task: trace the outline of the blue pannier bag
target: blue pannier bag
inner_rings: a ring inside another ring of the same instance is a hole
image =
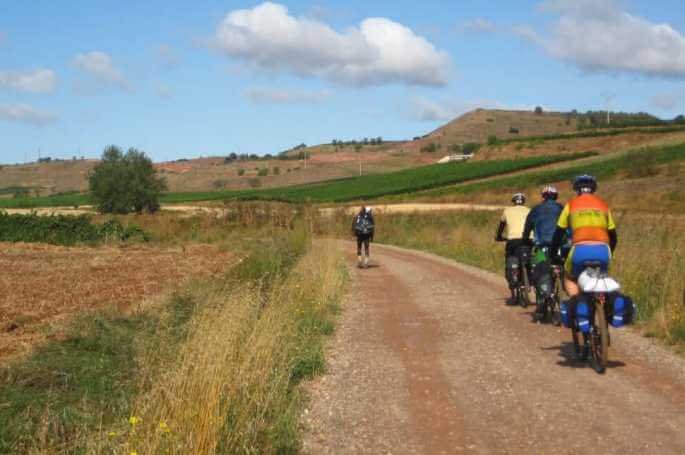
[[[576,320],[578,328],[581,332],[585,333],[589,333],[590,329],[590,307],[586,301],[578,301],[576,308]]]
[[[562,323],[566,328],[570,328],[570,322],[569,317],[568,306],[567,302],[564,301],[560,303],[560,318]]]
[[[610,322],[613,327],[618,328],[632,323],[635,315],[635,306],[630,297],[620,294],[616,294],[611,298],[612,308],[612,315]]]

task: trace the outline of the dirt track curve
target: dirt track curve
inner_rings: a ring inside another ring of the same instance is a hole
[[[311,399],[302,417],[305,453],[441,454],[470,453],[638,453],[685,454],[685,361],[660,346],[626,330],[613,330],[609,369],[603,376],[571,358],[569,330],[531,323],[530,310],[505,306],[506,286],[501,277],[428,254],[372,245],[373,267],[364,271],[352,267],[354,256],[349,256],[353,279],[336,334],[328,347],[328,372],[309,385]]]

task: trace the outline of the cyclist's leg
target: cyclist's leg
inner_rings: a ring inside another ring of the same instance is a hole
[[[368,267],[368,263],[370,254],[370,249],[369,251],[370,245],[370,236],[365,236],[363,242],[364,249],[365,253],[364,260],[364,265]]]
[[[362,236],[358,235],[357,236],[357,251],[358,265],[361,266],[362,262],[362,247],[363,241]]]
[[[564,269],[564,288],[570,299],[576,296],[580,293],[579,287],[576,282],[576,279],[574,275],[574,257],[576,248],[574,245],[569,252],[565,262]]]
[[[510,291],[510,298],[507,304],[514,304],[516,299],[515,298],[515,286],[513,274],[512,269],[514,265],[518,263],[518,259],[515,253],[515,244],[511,241],[507,241],[505,249],[505,277],[507,281]]]

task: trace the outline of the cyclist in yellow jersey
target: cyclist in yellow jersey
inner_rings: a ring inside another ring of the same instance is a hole
[[[612,254],[617,243],[616,225],[606,202],[594,194],[597,188],[597,183],[594,177],[587,175],[581,175],[574,180],[574,189],[578,195],[567,203],[559,218],[552,245],[553,255],[558,251],[566,230],[570,228],[571,232],[572,247],[565,262],[565,288],[570,297],[575,297],[580,293],[576,280],[582,271],[584,263],[588,261],[599,262],[602,271],[607,273]]]
[[[496,236],[496,241],[506,241],[505,254],[505,276],[509,285],[511,296],[511,300],[507,303],[515,305],[515,284],[511,272],[512,265],[518,262],[518,257],[517,250],[520,248],[530,247],[528,241],[523,239],[523,233],[526,219],[530,210],[529,208],[525,206],[526,198],[522,193],[516,193],[512,197],[513,206],[505,208],[501,217]],[[524,266],[529,266],[529,263]]]

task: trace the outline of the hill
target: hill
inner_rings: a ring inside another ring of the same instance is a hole
[[[614,152],[644,146],[653,146],[685,140],[685,126],[667,126],[644,128],[599,129],[601,122],[588,120],[600,115],[596,113],[587,114],[492,110],[479,109],[463,115],[425,136],[406,141],[385,141],[379,138],[350,141],[336,140],[332,143],[308,147],[301,145],[269,159],[255,157],[213,157],[157,163],[157,168],[167,180],[170,192],[200,192],[285,187],[358,176],[361,172],[365,175],[387,173],[435,163],[444,156],[462,152],[465,144],[472,144],[476,151],[474,160],[498,160],[595,151],[599,153]],[[51,162],[0,166],[0,198],[11,198],[17,193],[27,192],[31,195],[45,196],[74,191],[82,192],[87,190],[87,176],[97,160],[54,160]],[[632,117],[626,113],[622,119],[624,124],[631,119],[654,123],[653,118],[644,114]],[[599,128],[587,128],[595,123]]]

